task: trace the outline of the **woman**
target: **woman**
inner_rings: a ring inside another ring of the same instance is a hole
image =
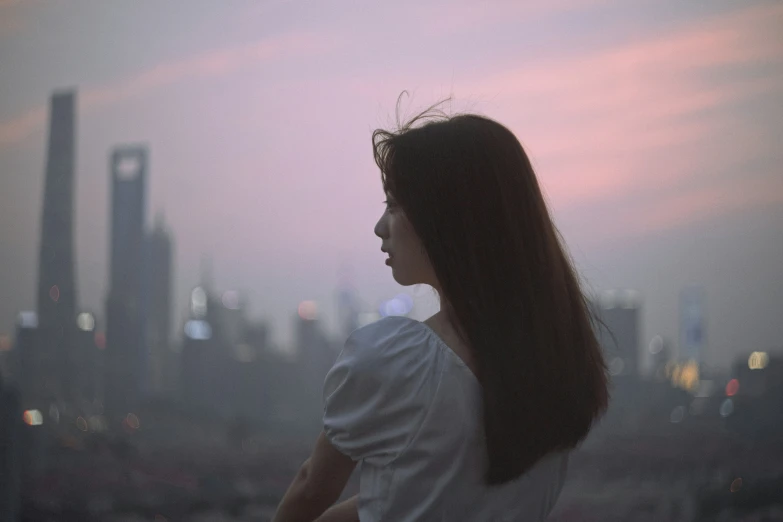
[[[569,451],[579,444],[608,404],[606,370],[585,299],[545,203],[529,159],[515,136],[501,124],[477,115],[446,116],[431,108],[393,132],[377,129],[373,135],[374,153],[387,197],[386,209],[375,228],[395,280],[401,285],[430,284],[438,293],[442,309],[424,323],[403,317],[389,317],[353,332],[325,382],[324,431],[280,504],[275,520],[448,521],[541,521],[549,514],[563,486]],[[357,462],[361,462],[360,495],[328,509],[338,498]]]

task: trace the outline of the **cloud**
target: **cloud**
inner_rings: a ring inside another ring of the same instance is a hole
[[[101,86],[86,87],[79,90],[80,111],[84,112],[123,101],[143,94],[150,91],[185,80],[225,75],[246,67],[293,56],[312,55],[328,52],[338,41],[334,36],[312,32],[291,32],[272,38],[237,47],[210,51],[179,61],[161,64],[130,77]],[[45,125],[47,116],[47,106],[38,106],[8,121],[0,123],[0,146],[17,144]]]
[[[544,0],[520,2],[513,0],[500,0],[489,3],[483,2],[436,2],[424,3],[416,2],[411,8],[416,10],[415,16],[409,17],[415,21],[421,21],[427,31],[431,34],[444,35],[490,28],[494,25],[514,20],[514,23],[531,22],[545,17],[587,9],[608,3],[607,0]]]
[[[707,213],[709,204],[717,212],[757,203],[772,202],[767,193],[771,171],[756,172],[760,189],[747,192],[747,180],[733,174],[733,181],[714,186],[708,194],[689,190],[695,179],[713,170],[713,178],[726,175],[726,168],[736,167],[737,156],[746,161],[776,153],[773,133],[758,132],[758,124],[741,110],[742,104],[783,94],[783,50],[775,21],[783,17],[783,4],[779,3],[743,9],[684,27],[669,34],[639,40],[601,50],[510,68],[471,84],[460,86],[458,91],[492,100],[490,104],[504,109],[497,116],[520,136],[539,169],[539,175],[556,208],[578,207],[587,212],[592,207],[645,198],[652,190],[661,195],[661,208],[649,209],[650,216],[627,221],[627,227],[660,227],[672,222],[668,215],[682,219]],[[681,191],[694,199],[690,205],[680,196],[669,195]],[[732,205],[718,205],[722,193]]]

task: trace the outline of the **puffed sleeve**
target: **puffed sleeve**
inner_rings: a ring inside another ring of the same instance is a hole
[[[355,331],[349,338],[336,362],[327,375],[324,387],[324,433],[335,449],[357,461],[371,459],[380,464],[393,460],[405,448],[420,426],[433,394],[433,366],[427,363],[432,359],[428,349],[426,335],[421,328],[415,328],[410,319],[400,318],[387,318]]]

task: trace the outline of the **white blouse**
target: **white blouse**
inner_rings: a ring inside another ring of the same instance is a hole
[[[501,486],[488,487],[482,483],[486,457],[481,416],[481,387],[474,375],[461,359],[424,323],[404,317],[389,317],[357,330],[351,335],[335,364],[326,377],[324,391],[324,431],[331,443],[342,453],[361,463],[358,505],[359,517],[362,522],[397,521],[461,521],[480,522],[543,521],[554,506],[565,480],[568,453],[554,453],[541,459],[531,470],[517,479]]]

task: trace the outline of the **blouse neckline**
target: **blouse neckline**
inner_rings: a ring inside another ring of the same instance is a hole
[[[440,346],[457,364],[466,370],[475,381],[480,384],[478,378],[474,372],[456,352],[443,340],[439,334],[428,325],[422,321],[405,316],[398,316],[416,323],[428,332],[428,334],[432,336]]]

